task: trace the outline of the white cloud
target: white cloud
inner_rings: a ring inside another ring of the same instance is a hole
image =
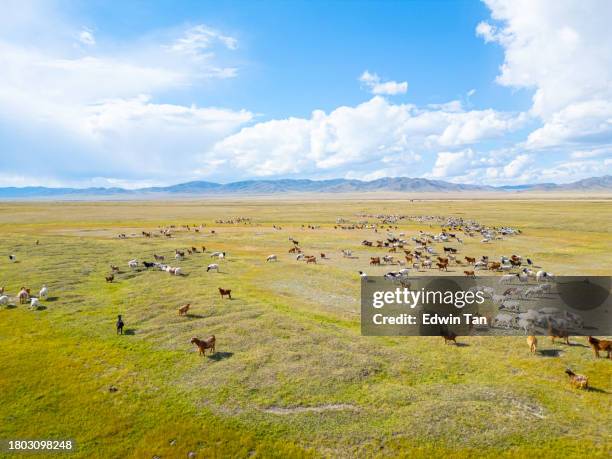
[[[230,50],[236,50],[238,47],[238,42],[236,38],[223,34],[218,31],[201,24],[186,30],[182,36],[174,41],[172,44],[167,46],[170,51],[189,55],[196,58],[203,58],[210,56],[211,50],[216,43],[220,43]]]
[[[437,154],[437,158],[430,176],[433,178],[448,178],[464,174],[471,166],[471,162],[475,156],[473,151],[469,149],[457,152],[441,152]]]
[[[82,29],[80,34],[55,37],[57,41],[29,41],[0,29],[0,119],[3,183],[19,183],[25,175],[32,174],[51,184],[54,177],[62,177],[65,183],[82,183],[95,184],[98,179],[110,185],[114,179],[126,183],[144,183],[152,177],[162,177],[164,181],[174,181],[195,176],[194,170],[207,166],[205,162],[199,163],[197,158],[220,140],[250,121],[253,115],[248,110],[235,110],[163,102],[163,95],[172,91],[182,91],[196,83],[235,75],[235,68],[222,66],[213,54],[218,47],[234,49],[236,45],[234,38],[203,28],[186,30],[182,37],[193,41],[193,53],[187,51],[187,41],[176,40],[185,46],[170,51],[158,35],[148,36],[115,49],[106,43],[97,43],[90,29]],[[76,29],[55,19],[55,23],[45,25],[56,30]],[[206,35],[210,41],[205,46],[196,33]],[[39,23],[33,12],[32,17],[22,24]],[[88,47],[75,46],[75,36]],[[212,54],[204,55],[204,47]],[[44,28],[41,33],[50,33]]]
[[[371,73],[365,70],[364,73],[360,76],[359,81],[363,83],[374,95],[389,95],[406,94],[408,87],[408,82],[384,81],[384,83],[376,73]]]
[[[534,91],[531,113],[539,118],[545,124],[529,136],[526,147],[534,149],[572,144],[589,144],[612,138],[612,37],[609,19],[612,15],[612,2],[605,0],[582,2],[570,0],[485,0],[495,23],[482,23],[477,26],[476,33],[484,38],[485,42],[496,42],[504,48],[504,62],[497,80],[500,84],[516,88],[527,88]]]
[[[364,167],[367,163],[369,169],[389,169],[389,164],[396,165],[404,174],[414,170],[409,166],[421,160],[421,155],[413,152],[432,152],[440,146],[460,146],[503,135],[521,124],[519,117],[490,110],[465,112],[447,111],[443,108],[435,109],[421,109],[409,104],[392,104],[380,96],[375,96],[370,100],[354,107],[339,107],[328,114],[319,110],[313,111],[311,118],[292,118],[262,122],[245,128],[217,143],[210,157],[225,160],[235,168],[247,171],[254,176],[270,176],[286,174],[308,174],[337,171],[340,175],[344,170]]]
[[[78,36],[80,42],[86,45],[92,46],[96,44],[96,41],[92,30],[88,28],[83,28],[79,34],[79,38]]]
[[[604,157],[608,157],[612,158],[612,145],[609,145],[589,150],[581,150],[570,153],[570,158],[575,159],[586,159]]]

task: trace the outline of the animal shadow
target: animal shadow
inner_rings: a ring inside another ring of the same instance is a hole
[[[47,310],[47,307],[42,305],[40,305],[34,310],[39,311]]]
[[[590,386],[587,390],[590,392],[602,393],[606,394],[609,392],[605,391],[605,390]]]
[[[17,308],[17,305],[13,304],[8,304],[4,307],[6,307],[6,309],[13,309]]]
[[[233,352],[215,352],[215,354],[211,355],[208,356],[208,359],[215,361],[220,361],[231,358],[234,354]]]
[[[187,312],[186,317],[194,319],[200,319],[208,317],[200,314],[194,314],[188,313]]]
[[[539,354],[544,357],[559,357],[563,351],[562,350],[554,349],[543,349],[538,351]]]
[[[53,302],[58,300],[60,298],[56,296],[51,296],[45,299],[47,300],[45,301],[49,302]]]
[[[470,345],[471,344],[461,342],[457,342],[454,344],[458,347],[469,347]]]
[[[124,335],[128,335],[131,336],[135,335],[136,330],[131,328],[129,329],[125,329],[123,332]]]

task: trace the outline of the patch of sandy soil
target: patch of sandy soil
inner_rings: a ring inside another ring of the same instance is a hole
[[[323,405],[306,407],[297,406],[299,407],[270,407],[262,411],[267,413],[279,415],[283,415],[298,414],[308,412],[313,412],[318,413],[330,411],[342,411],[347,410],[356,411],[360,410],[355,406],[348,404],[327,404]]]

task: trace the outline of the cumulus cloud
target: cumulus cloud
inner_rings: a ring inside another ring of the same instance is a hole
[[[120,50],[96,41],[92,29],[84,28],[77,34],[63,36],[53,35],[54,40],[23,39],[9,28],[0,31],[0,60],[3,70],[0,74],[0,133],[2,152],[2,172],[0,180],[3,184],[21,183],[29,176],[33,183],[41,180],[54,185],[54,177],[61,177],[64,183],[145,183],[152,177],[161,177],[161,181],[170,182],[193,176],[196,169],[206,167],[206,162],[198,162],[199,155],[208,150],[218,141],[252,120],[253,115],[247,110],[236,110],[164,102],[161,96],[170,91],[182,91],[199,82],[235,76],[236,69],[221,65],[213,53],[219,47],[233,51],[238,44],[234,38],[201,26],[181,31],[173,31],[122,44]],[[40,24],[42,36],[50,33],[45,27],[61,31],[75,28],[50,14],[51,24]],[[39,23],[37,15],[19,17],[23,27]],[[86,47],[74,46],[75,36]]]
[[[526,141],[526,148],[536,149],[573,144],[595,143],[612,138],[612,82],[612,35],[609,30],[609,19],[612,15],[612,2],[601,0],[577,3],[571,0],[484,0],[491,11],[492,22],[481,22],[475,32],[487,42],[496,42],[504,48],[504,60],[497,80],[501,85],[517,88],[526,88],[534,91],[531,113],[543,122],[543,126],[532,133]]]
[[[340,107],[328,113],[316,109],[310,118],[291,118],[261,122],[245,128],[217,143],[211,156],[241,169],[248,170],[255,176],[269,176],[300,173],[310,174],[321,172],[340,171],[367,164],[377,169],[388,170],[390,164],[397,165],[399,171],[405,173],[411,170],[410,166],[422,158],[415,151],[431,152],[442,146],[460,146],[499,136],[521,125],[521,117],[491,110],[477,111],[448,111],[445,107],[421,109],[411,104],[393,104],[382,97],[376,96],[368,101],[353,107],[348,106]]]
[[[408,82],[382,81],[380,77],[375,73],[371,73],[365,70],[364,73],[360,76],[359,80],[363,85],[369,89],[372,94],[379,95],[389,95],[406,94],[408,87]]]

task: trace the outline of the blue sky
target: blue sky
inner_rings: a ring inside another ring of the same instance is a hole
[[[610,2],[532,1],[364,2],[68,2],[8,1],[7,14],[0,21],[0,57],[6,70],[0,77],[0,185],[143,186],[193,180],[228,181],[256,178],[351,178],[372,179],[384,176],[415,176],[470,183],[511,184],[546,181],[565,182],[611,172],[612,158],[612,37],[605,19],[612,11]]]

